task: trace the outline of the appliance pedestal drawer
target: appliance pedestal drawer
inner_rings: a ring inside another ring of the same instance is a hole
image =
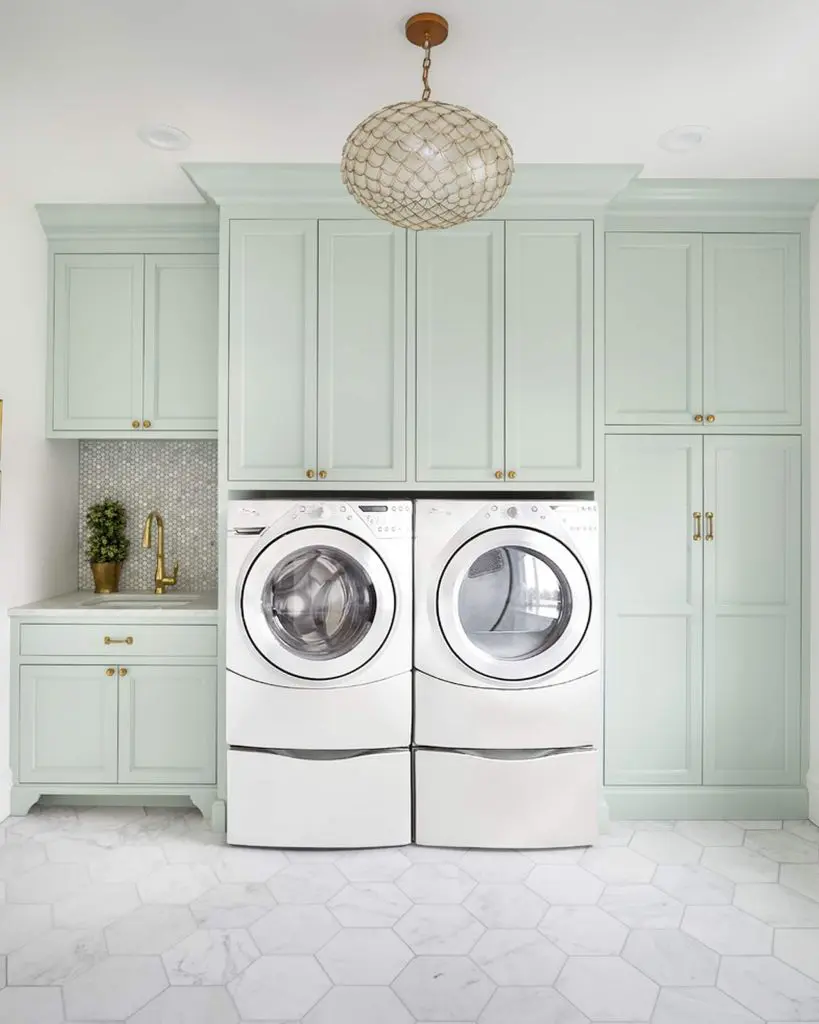
[[[419,749],[414,751],[415,797],[415,840],[419,845],[488,848],[541,848],[591,845],[598,835],[598,795],[599,781],[597,752],[591,749],[547,752],[496,751]]]
[[[356,753],[334,752],[312,755],[229,748],[227,762],[228,843],[237,845],[308,848],[350,848],[404,845],[411,840],[411,780],[410,753],[408,749]]]

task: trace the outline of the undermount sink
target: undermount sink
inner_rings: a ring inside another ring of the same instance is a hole
[[[114,609],[129,609],[133,610],[152,609],[165,606],[170,607],[183,607],[192,604],[196,597],[188,594],[170,593],[159,595],[151,594],[125,594],[98,595],[81,603],[83,607]]]

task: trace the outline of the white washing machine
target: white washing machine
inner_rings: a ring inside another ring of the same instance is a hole
[[[420,501],[416,502],[414,679],[415,685],[415,841],[423,845],[538,848],[589,844],[597,834],[599,786],[598,751],[601,717],[597,507],[592,502],[509,499],[489,502],[472,500]]]
[[[409,501],[305,500],[231,501],[228,508],[226,624],[227,838],[233,844],[296,847],[366,847],[405,844],[411,836],[412,606],[412,507]]]

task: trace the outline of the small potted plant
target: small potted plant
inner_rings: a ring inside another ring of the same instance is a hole
[[[86,544],[86,554],[90,562],[95,585],[95,593],[108,594],[118,592],[122,563],[127,556],[130,544],[125,532],[127,516],[123,504],[110,498],[90,507],[86,516],[88,532]]]

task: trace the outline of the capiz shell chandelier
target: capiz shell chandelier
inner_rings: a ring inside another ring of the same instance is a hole
[[[425,50],[422,68],[423,93],[419,101],[402,102],[381,108],[361,122],[349,136],[343,148],[341,168],[342,180],[354,198],[379,218],[400,227],[419,230],[451,227],[474,219],[495,208],[508,189],[515,166],[509,140],[494,123],[464,107],[430,100],[429,72],[431,48],[445,41],[448,34],[448,22],[438,14],[426,13],[413,16],[405,25],[407,39]]]

